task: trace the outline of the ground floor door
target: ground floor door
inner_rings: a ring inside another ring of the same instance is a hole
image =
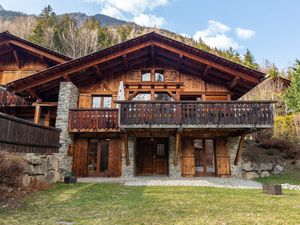
[[[195,159],[195,175],[198,176],[214,176],[215,174],[215,153],[214,140],[212,139],[194,139]]]
[[[168,175],[168,139],[164,138],[139,138],[138,140],[137,138],[136,161],[136,175]]]
[[[94,177],[114,177],[121,176],[122,151],[121,144],[121,140],[117,139],[93,139],[77,138],[75,142],[73,157],[73,171],[77,177],[85,177],[89,176]]]

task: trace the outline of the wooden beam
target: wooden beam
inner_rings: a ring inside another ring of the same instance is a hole
[[[37,93],[31,89],[27,89],[26,91],[33,97],[38,100],[39,99],[40,99],[39,95],[35,94]]]
[[[142,43],[127,49],[122,50],[114,54],[109,55],[106,57],[102,57],[79,66],[80,67],[74,67],[62,72],[57,72],[51,76],[48,76],[42,79],[41,81],[32,83],[26,86],[22,85],[22,87],[18,88],[17,88],[16,92],[21,92],[29,88],[35,87],[40,85],[41,84],[56,80],[60,78],[64,75],[66,75],[74,73],[83,70],[101,63],[103,63],[122,56],[129,53],[133,52],[145,47],[149,46],[153,42],[148,42]]]
[[[187,52],[183,50],[177,49],[177,48],[164,43],[162,43],[155,41],[155,45],[162,48],[172,52],[176,53],[180,55],[181,54],[185,57],[189,58],[193,60],[207,65],[214,68],[241,78],[248,81],[249,82],[257,84],[261,81],[259,79],[243,73],[229,67],[224,66],[220,64],[198,56],[191,53]]]
[[[229,90],[233,88],[237,85],[240,78],[239,77],[235,77],[230,83],[228,87]]]
[[[16,50],[13,50],[13,53],[14,57],[19,69],[22,67],[20,59],[18,54]]]
[[[34,119],[34,123],[38,124],[40,122],[41,110],[41,106],[38,104],[35,105]]]
[[[29,51],[35,55],[39,56],[43,56],[48,58],[54,61],[61,63],[66,62],[67,60],[57,56],[41,50],[33,47],[29,45],[25,44],[15,40],[10,40],[9,43],[13,45],[17,46],[21,48],[23,48]]]
[[[211,68],[211,67],[207,65],[204,70],[202,74],[202,79],[205,80],[207,76],[209,71]]]
[[[180,134],[178,131],[176,134],[176,140],[175,151],[174,162],[174,166],[177,166],[178,162],[178,156],[179,148]]]
[[[51,110],[48,110],[46,114],[45,113],[44,124],[45,126],[49,126],[50,124]]]
[[[151,46],[151,67],[154,67],[155,65],[155,47],[153,43]]]
[[[179,58],[177,64],[177,68],[175,69],[180,70],[181,64],[182,66],[183,56],[181,55],[179,55]]]
[[[53,107],[57,106],[59,104],[56,102],[35,102],[31,104],[33,105],[31,106],[41,105],[39,106]]]
[[[129,156],[129,151],[128,140],[128,136],[125,132],[124,138],[125,146],[125,150],[126,162],[126,166],[129,166],[130,165]]]
[[[96,70],[96,74],[99,78],[103,79],[103,74],[99,66],[100,65],[95,65],[94,67]]]
[[[240,138],[240,139],[237,151],[236,157],[234,163],[235,166],[237,166],[242,154],[244,141],[245,137],[245,134],[243,134]]]
[[[68,75],[64,75],[63,78],[66,82],[70,82],[71,80],[69,76]]]
[[[123,57],[124,61],[124,65],[126,70],[127,71],[129,67],[128,66],[128,59],[127,54],[124,54]]]

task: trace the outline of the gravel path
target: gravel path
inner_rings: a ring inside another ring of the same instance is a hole
[[[261,184],[257,182],[243,179],[235,178],[221,178],[209,177],[187,178],[180,178],[158,177],[136,177],[132,178],[79,178],[77,182],[90,183],[121,183],[127,186],[191,186],[208,187],[231,188],[254,189],[261,189]]]

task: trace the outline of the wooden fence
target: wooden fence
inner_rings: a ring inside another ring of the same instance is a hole
[[[0,113],[0,150],[5,150],[13,152],[32,153],[42,153],[47,154],[54,153],[58,152],[59,146],[60,148],[59,141],[60,129],[45,126],[41,125],[15,117]]]

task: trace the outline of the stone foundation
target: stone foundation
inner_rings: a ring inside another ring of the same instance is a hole
[[[130,163],[127,167],[126,163],[125,146],[125,145],[123,142],[122,149],[122,177],[131,177],[135,176],[135,156],[134,158],[135,152],[136,138],[134,137],[129,137],[128,140],[129,161]]]
[[[176,167],[174,164],[174,160],[176,148],[176,138],[174,137],[170,137],[169,140],[169,157],[168,161],[169,177],[178,178],[176,177],[181,177],[181,149],[179,149],[178,155],[178,159]]]
[[[228,142],[230,154],[230,158],[231,172],[231,176],[237,177],[241,178],[242,176],[241,163],[241,159],[236,167],[234,164],[235,159],[237,152],[237,150],[239,145],[240,137],[230,137],[232,138],[228,138]]]
[[[69,133],[68,129],[68,125],[69,109],[72,108],[77,108],[78,94],[78,88],[71,82],[61,82],[60,84],[58,104],[57,110],[56,127],[61,129],[60,137],[60,141],[61,147],[59,148],[59,152],[57,156],[59,160],[59,167],[64,175],[66,172],[71,172],[72,168],[72,157],[67,154],[69,144],[73,144],[73,136]]]

